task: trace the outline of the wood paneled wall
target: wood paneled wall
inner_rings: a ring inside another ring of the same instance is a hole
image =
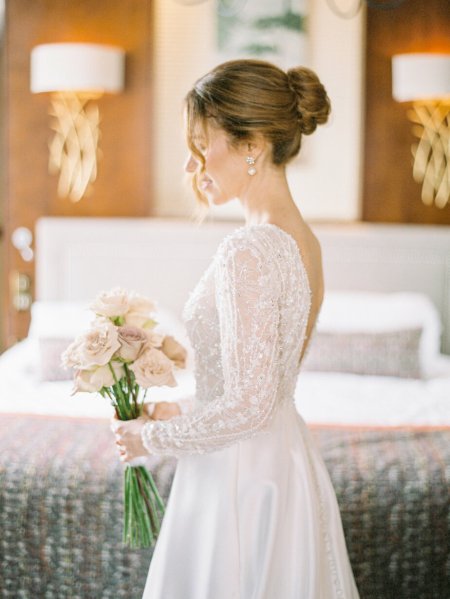
[[[450,0],[406,0],[399,8],[390,10],[368,9],[367,15],[366,66],[366,99],[363,201],[363,221],[450,224],[450,203],[443,209],[424,205],[421,200],[421,186],[412,179],[412,159],[411,146],[415,139],[412,133],[412,126],[406,115],[410,103],[398,103],[392,99],[391,68],[391,57],[396,54],[414,52],[450,52]]]
[[[12,231],[19,226],[25,226],[33,231],[36,220],[42,215],[89,216],[142,216],[152,214],[151,144],[152,80],[152,0],[9,0],[6,4],[4,73],[6,81],[6,111],[5,154],[6,188],[3,194],[4,263],[3,300],[5,314],[3,336],[7,345],[26,335],[29,321],[29,312],[18,312],[12,306],[9,280],[11,273],[22,272],[34,278],[34,265],[23,261],[10,241]],[[100,146],[102,157],[99,163],[98,177],[91,195],[75,204],[66,199],[57,198],[57,177],[48,174],[48,142],[51,137],[48,94],[33,95],[30,91],[30,52],[34,45],[52,42],[89,42],[111,44],[123,47],[126,52],[126,83],[124,92],[118,95],[106,95],[98,100],[101,117],[101,133]]]

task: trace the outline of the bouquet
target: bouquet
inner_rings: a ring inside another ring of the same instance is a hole
[[[144,401],[148,388],[154,386],[175,386],[176,382],[173,374],[174,366],[181,367],[185,365],[186,351],[173,337],[164,335],[155,330],[157,323],[151,316],[156,307],[150,300],[135,293],[114,287],[111,291],[101,293],[90,306],[96,316],[87,332],[76,338],[61,356],[64,367],[75,369],[74,392],[97,392],[111,401],[118,419],[127,420],[138,418],[143,412]],[[149,547],[156,541],[164,512],[164,505],[151,475],[144,465],[127,464],[124,474],[124,500],[125,512],[123,542],[131,548]]]

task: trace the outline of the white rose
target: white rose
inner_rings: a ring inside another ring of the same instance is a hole
[[[75,376],[73,393],[82,391],[87,392],[98,392],[104,387],[110,387],[116,382],[108,364],[92,370],[78,370]],[[111,365],[117,380],[120,380],[125,374],[124,366],[118,362],[112,361]]]
[[[124,317],[124,324],[136,327],[145,329],[149,329],[153,327],[157,324],[156,321],[151,318],[150,314],[132,311],[126,313]]]
[[[117,356],[128,362],[133,362],[138,357],[147,341],[147,335],[142,329],[132,326],[125,325],[118,328],[118,339],[120,344],[120,348],[117,353]]]
[[[135,292],[131,292],[129,296],[129,311],[125,314],[124,319],[125,324],[142,328],[151,328],[155,326],[157,322],[152,319],[151,314],[156,308],[155,304],[147,298],[140,295]]]
[[[145,388],[153,386],[176,386],[176,382],[173,376],[172,367],[172,362],[160,351],[153,347],[148,347],[133,364],[129,367],[135,374],[136,381],[141,387]]]
[[[65,369],[74,368],[81,368],[80,346],[83,340],[81,337],[79,337],[73,341],[61,355],[61,364]]]
[[[84,370],[105,365],[109,362],[114,354],[120,347],[117,329],[110,321],[97,321],[89,331],[81,337],[77,339],[78,345],[76,351],[79,358],[79,366]]]
[[[110,318],[113,318],[123,316],[129,311],[129,295],[127,291],[121,288],[117,287],[107,292],[103,292],[96,297],[94,301],[90,306],[90,307],[96,314]]]
[[[135,292],[131,292],[129,296],[129,311],[144,314],[149,314],[155,311],[156,307],[154,303],[146,297],[140,295]]]
[[[148,345],[154,347],[158,349],[160,349],[163,343],[164,337],[164,335],[153,330],[146,330],[145,333],[146,333],[147,341]]]

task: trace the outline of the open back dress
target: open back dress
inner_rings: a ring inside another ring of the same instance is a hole
[[[241,226],[225,239],[185,305],[184,316],[188,334],[195,352],[196,396],[193,410],[166,421],[151,421],[143,427],[144,444],[150,453],[175,455],[179,458],[164,520],[151,563],[144,594],[146,599],[357,599],[358,595],[347,553],[337,501],[326,467],[294,403],[294,395],[311,307],[311,291],[306,270],[296,242],[287,232],[272,224]]]

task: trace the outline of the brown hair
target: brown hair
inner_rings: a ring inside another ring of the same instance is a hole
[[[304,67],[295,67],[285,72],[273,64],[259,60],[243,59],[226,62],[217,66],[213,70],[197,81],[186,97],[187,137],[188,146],[196,159],[204,166],[204,158],[195,143],[195,130],[198,124],[205,126],[208,119],[227,133],[232,143],[251,140],[256,132],[260,134],[272,145],[272,162],[277,165],[286,164],[299,152],[302,136],[311,134],[318,124],[326,123],[330,110],[330,102],[324,87],[314,72]],[[196,176],[194,175],[193,186],[197,196],[202,203],[208,203],[197,187]]]

